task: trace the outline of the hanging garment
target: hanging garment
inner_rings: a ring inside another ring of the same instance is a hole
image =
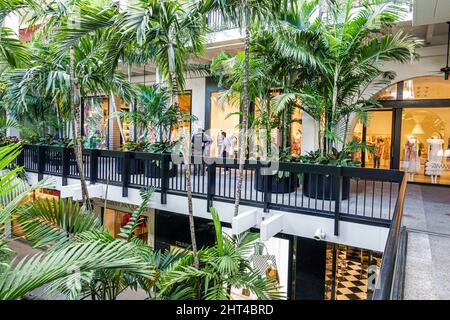
[[[410,141],[408,140],[405,146],[405,162],[406,160],[405,167],[407,172],[410,173],[419,173],[420,171],[420,166],[419,147],[419,143],[416,141]]]
[[[425,174],[431,176],[441,176],[443,173],[443,166],[442,162],[443,156],[443,148],[444,140],[440,139],[427,139],[428,147],[428,161],[425,167]]]

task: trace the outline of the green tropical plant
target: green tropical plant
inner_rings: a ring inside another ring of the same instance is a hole
[[[242,1],[236,0],[208,0],[206,2],[209,10],[218,10],[222,15],[225,22],[230,22],[244,28],[245,32],[244,48],[243,71],[244,69],[242,88],[242,123],[239,138],[239,171],[235,197],[235,203],[234,216],[238,216],[244,173],[245,156],[248,144],[247,129],[248,125],[249,105],[250,105],[249,94],[250,64],[250,46],[252,29],[252,25],[258,23],[262,24],[270,22],[277,17],[276,13],[282,10],[282,5],[287,3],[277,0],[246,0]]]
[[[185,82],[185,73],[189,68],[187,61],[189,57],[202,53],[204,44],[206,40],[205,31],[204,6],[202,2],[192,3],[185,1],[177,1],[171,0],[165,1],[139,0],[131,6],[123,16],[121,25],[125,35],[130,36],[137,41],[138,45],[144,48],[154,47],[154,60],[159,74],[168,86],[176,116],[181,143],[182,154],[186,169],[185,173],[187,190],[188,206],[192,247],[194,254],[195,265],[198,265],[197,248],[195,234],[192,199],[190,159],[191,154],[190,145],[190,140],[183,127],[183,116],[180,109],[179,100],[179,95],[183,90]]]
[[[137,86],[137,95],[136,104],[132,110],[128,111],[119,111],[118,114],[122,119],[127,120],[133,123],[137,130],[137,135],[147,143],[160,142],[164,142],[170,139],[171,130],[177,122],[175,109],[170,104],[170,95],[166,89],[159,85],[148,86],[139,84]],[[157,136],[158,141],[153,141],[152,136],[153,131]]]
[[[199,249],[200,268],[194,268],[192,264],[192,254],[187,255],[174,264],[172,268],[166,272],[161,280],[161,290],[158,294],[159,298],[166,299],[180,298],[185,299],[228,300],[232,299],[231,288],[241,289],[245,288],[256,295],[260,300],[275,299],[283,299],[277,283],[272,279],[268,279],[261,276],[252,267],[247,257],[252,251],[258,234],[246,233],[237,237],[231,237],[223,233],[219,216],[216,210],[212,207],[211,212],[214,223],[216,238],[216,246]],[[197,297],[197,292],[200,288],[201,295]]]
[[[319,146],[321,158],[334,153],[334,148],[341,154],[346,154],[347,135],[350,118],[354,114],[364,122],[367,118],[367,113],[371,108],[379,106],[378,102],[369,98],[371,90],[375,90],[391,81],[394,76],[393,72],[382,71],[382,64],[388,61],[405,63],[417,57],[416,49],[420,46],[420,41],[405,32],[390,33],[384,32],[396,25],[405,12],[402,7],[392,3],[380,0],[363,1],[359,10],[353,10],[353,0],[327,0],[325,13],[312,21],[317,47],[316,49],[320,63],[313,64],[298,60],[297,57],[302,57],[307,45],[297,34],[303,34],[305,24],[292,23],[290,19],[283,19],[288,34],[280,32],[274,46],[280,55],[291,58],[293,63],[298,63],[302,67],[291,82],[284,88],[284,93],[272,99],[280,111],[291,105],[300,108],[316,120],[319,124]],[[317,3],[309,12],[318,11]]]
[[[57,254],[64,251],[68,248],[82,244],[96,244],[100,246],[107,246],[118,241],[107,232],[100,219],[95,213],[89,211],[70,200],[40,200],[27,204],[18,211],[16,219],[27,240],[31,242],[34,247],[46,249],[49,255]],[[137,281],[143,282],[151,281],[154,274],[152,266],[147,262],[151,249],[144,243],[134,237],[134,231],[143,219],[142,214],[147,207],[154,190],[152,187],[141,191],[142,202],[133,214],[129,222],[123,227],[118,235],[120,242],[128,243],[127,249],[130,258],[141,262],[141,270],[116,267],[100,267],[85,273],[80,271],[79,284],[64,286],[64,281],[69,281],[62,276],[51,283],[46,293],[50,295],[63,293],[70,298],[79,298],[85,295],[89,296],[93,299],[111,300],[116,299],[119,294],[129,288],[134,287]],[[75,261],[73,266],[67,265],[68,268],[78,267]],[[83,257],[88,264],[88,255]]]

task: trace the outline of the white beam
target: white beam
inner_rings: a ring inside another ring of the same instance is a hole
[[[283,231],[284,223],[284,215],[285,214],[281,213],[280,214],[276,214],[268,218],[261,222],[260,227],[260,237],[262,241],[267,241],[274,236],[279,233]]]
[[[82,199],[82,195],[81,186],[77,184],[78,185],[74,185],[62,186],[60,191],[60,197],[63,198],[72,198],[77,201]],[[87,187],[89,195],[92,198],[104,198],[104,189],[105,185],[101,184],[97,184],[95,185],[88,185]]]
[[[242,233],[256,226],[258,220],[258,216],[257,211],[256,209],[248,211],[247,211],[240,214],[232,219],[232,233],[233,235],[237,235]]]

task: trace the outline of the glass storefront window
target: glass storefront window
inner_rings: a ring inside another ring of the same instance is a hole
[[[403,110],[402,132],[400,161],[400,169],[408,173],[408,177],[410,181],[430,183],[450,184],[450,107],[448,108],[412,108]]]
[[[290,139],[291,145],[291,153],[296,156],[300,156],[301,154],[302,129],[302,112],[300,109],[296,108],[293,113],[292,117],[291,128],[291,135]]]
[[[183,120],[183,128],[185,132],[187,137],[191,137],[191,121],[188,119],[186,119],[186,116],[190,116],[192,115],[191,110],[191,96],[192,96],[191,92],[186,92],[178,96],[179,100],[180,111],[185,118]],[[179,137],[178,126],[177,124],[173,126],[171,138],[172,141],[178,141]]]
[[[405,100],[413,100],[436,99],[446,99],[450,98],[450,81],[445,80],[444,77],[429,76],[425,77],[414,78],[404,82],[404,86],[403,95]]]
[[[118,238],[118,234],[120,233],[120,229],[128,223],[131,217],[131,213],[121,211],[108,208],[105,209],[104,216],[104,223],[105,227],[108,231],[113,237]],[[149,237],[148,224],[148,218],[144,216],[144,218],[140,224],[135,231],[135,236],[138,238],[147,242]]]
[[[450,99],[450,81],[445,80],[443,76],[425,76],[410,79],[403,82],[403,100],[415,100],[438,99]],[[382,90],[374,96],[374,99],[379,100],[397,100],[397,83],[396,83]]]
[[[370,152],[364,152],[365,156],[365,168],[373,168],[390,169],[391,165],[392,126],[392,111],[371,111],[368,116],[369,122],[366,131],[366,144],[373,146],[374,150],[373,154]],[[356,124],[354,131],[354,136],[358,137],[358,136],[362,137],[362,125]],[[361,153],[360,155],[355,155],[355,157],[361,157]]]
[[[226,132],[228,140],[230,140],[233,152],[231,152],[230,157],[235,157],[237,153],[238,137],[238,130],[240,118],[238,113],[239,111],[239,98],[228,100],[224,98],[222,92],[213,92],[210,97],[210,131],[209,133],[213,141],[210,147],[210,155],[213,157],[218,157],[221,149],[221,133],[222,131]]]
[[[382,254],[380,253],[358,248],[351,247],[343,245],[331,244],[327,244],[326,263],[325,288],[325,300],[371,300],[373,294],[375,283],[375,275],[381,266],[382,258]]]
[[[84,106],[84,135],[86,138],[85,147],[92,149],[107,149],[108,126],[108,122],[109,110],[108,112],[109,105],[107,97],[91,97],[86,102]]]

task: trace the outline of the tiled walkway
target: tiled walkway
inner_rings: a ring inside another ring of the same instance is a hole
[[[408,237],[404,299],[450,299],[450,188],[429,186],[408,185],[403,224],[409,229]]]

